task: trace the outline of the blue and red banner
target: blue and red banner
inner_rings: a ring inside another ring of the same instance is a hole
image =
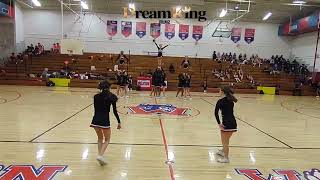
[[[122,21],[121,24],[121,32],[124,36],[125,37],[129,37],[132,33],[132,22],[126,21]]]
[[[111,36],[115,36],[117,33],[117,21],[108,20],[107,23],[107,33]]]
[[[169,40],[173,38],[175,35],[175,24],[165,24],[165,34],[166,38],[170,39]]]
[[[203,26],[194,25],[193,28],[193,32],[192,37],[197,41],[198,41],[202,38],[203,34]]]
[[[0,16],[4,16],[12,18],[16,17],[15,16],[15,12],[13,2],[12,0],[6,3],[0,2]]]
[[[146,34],[146,22],[136,22],[136,35],[140,38],[144,37]]]
[[[241,40],[241,38],[242,28],[232,28],[231,36],[231,40],[235,43],[236,43]]]
[[[161,30],[160,28],[160,26],[161,28],[160,23],[151,23],[150,26],[150,35],[155,39],[159,37],[160,35]]]
[[[187,39],[189,35],[189,25],[185,25],[181,24],[179,26],[179,37],[183,40]]]
[[[255,29],[245,29],[245,38],[244,36],[245,41],[249,44],[253,42],[255,37]]]
[[[158,114],[158,113],[170,115],[183,116],[188,116],[187,112],[188,110],[188,108],[179,108],[174,106],[170,104],[160,105],[162,104],[140,104],[140,105],[133,107],[129,107],[129,110],[134,114],[145,114],[143,115],[150,114]]]
[[[316,31],[318,27],[319,22],[319,18],[320,14],[319,11],[316,12],[307,17],[302,18],[300,19],[285,23],[279,26],[278,36],[293,36],[305,33]]]

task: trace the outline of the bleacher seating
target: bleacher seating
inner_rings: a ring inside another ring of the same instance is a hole
[[[49,55],[37,57],[33,57],[25,60],[25,63],[19,64],[6,64],[6,70],[7,74],[6,77],[0,77],[0,84],[13,84],[7,82],[15,80],[31,80],[25,74],[41,74],[44,68],[49,68],[49,72],[58,71],[63,67],[65,61],[69,61],[69,67],[80,73],[90,72],[91,65],[96,67],[95,73],[104,74],[111,76],[113,72],[107,72],[108,67],[113,70],[117,55],[93,53],[86,53],[83,55],[76,56],[60,55]],[[251,87],[249,81],[245,79],[240,83],[236,83],[234,79],[223,81],[213,76],[211,70],[220,68],[224,69],[229,67],[230,63],[228,62],[219,63],[210,59],[200,58],[190,58],[191,66],[188,71],[192,75],[191,85],[191,91],[202,91],[202,83],[207,77],[207,80],[209,91],[216,92],[218,87],[232,83],[234,83],[236,91],[246,93],[256,93],[257,91]],[[256,82],[264,86],[280,86],[280,94],[291,94],[294,87],[295,76],[282,73],[279,75],[270,75],[264,72],[262,68],[254,67],[251,65],[242,65],[242,69],[245,77],[248,73],[253,76]],[[143,55],[130,55],[130,64],[120,66],[120,68],[128,70],[128,74],[132,75],[134,80],[138,77],[141,72],[147,73],[151,70],[153,71],[157,66],[157,61],[155,57]],[[183,57],[163,57],[164,68],[167,74],[168,86],[168,90],[175,90],[178,82],[177,77],[179,73],[187,71],[179,67]],[[96,87],[99,80],[86,80],[72,79],[70,86],[75,87]],[[314,94],[312,87],[304,86],[304,95]],[[171,74],[168,70],[171,63],[175,66],[175,73]],[[72,63],[72,59],[78,60]],[[93,55],[93,58],[88,58]]]

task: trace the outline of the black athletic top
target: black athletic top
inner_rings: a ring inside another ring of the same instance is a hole
[[[218,101],[215,108],[215,116],[218,124],[221,124],[221,122],[219,118],[219,110],[221,110],[222,114],[222,124],[224,125],[225,129],[236,129],[237,127],[237,125],[235,117],[233,113],[234,103],[234,102],[230,100],[226,97],[223,98],[219,100]]]
[[[154,40],[155,45],[157,46],[158,52],[158,57],[162,57],[163,55],[163,51],[168,45],[165,46],[160,48],[156,42]]]
[[[120,123],[120,119],[117,111],[117,107],[116,103],[118,98],[113,93],[104,91],[100,93],[95,95],[94,98],[94,119],[97,119],[99,125],[99,121],[105,120],[103,121],[109,121],[109,119],[107,115],[109,114],[111,106],[111,104],[113,108],[113,112],[118,122],[119,123]]]

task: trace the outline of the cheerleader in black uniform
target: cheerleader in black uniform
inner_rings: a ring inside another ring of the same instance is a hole
[[[128,78],[128,91],[132,91],[133,85],[133,79],[131,75],[129,75]]]
[[[163,46],[165,47],[162,47],[162,44],[160,44],[158,45],[155,40],[155,38],[153,41],[155,44],[158,50],[158,55],[157,56],[158,62],[158,66],[160,66],[161,68],[162,64],[163,50],[170,45]]]
[[[185,74],[185,80],[184,87],[184,91],[185,99],[188,95],[191,100],[190,88],[191,88],[190,82],[191,84],[191,75],[190,75],[186,73]]]
[[[111,132],[110,125],[110,121],[109,114],[111,105],[112,105],[114,116],[116,117],[118,124],[117,129],[121,129],[121,124],[119,116],[117,112],[117,107],[116,103],[118,99],[117,96],[110,92],[110,85],[108,81],[102,81],[101,83],[100,81],[98,88],[101,92],[95,95],[94,98],[94,114],[92,122],[90,126],[94,128],[96,132],[98,139],[98,155],[97,160],[100,164],[101,166],[106,165],[106,162],[103,156],[107,148],[110,141]]]
[[[156,76],[156,72],[153,72],[152,74],[152,78],[151,83],[152,81],[151,87],[151,91],[150,96],[155,96],[155,86]]]
[[[183,95],[183,90],[184,78],[184,74],[181,74],[181,72],[178,76],[178,87],[176,96],[177,98],[180,92],[181,94],[181,98]]]
[[[127,94],[128,84],[128,76],[125,70],[123,70],[121,74],[120,89],[123,93],[124,92],[123,96],[127,98],[128,98]]]
[[[158,67],[155,72],[155,84],[154,82],[155,86],[155,96],[158,97],[160,96],[161,86],[162,86],[163,74],[163,70],[162,72],[161,67]]]
[[[165,91],[167,87],[166,75],[163,69],[162,70],[162,76],[161,85],[161,89],[163,96],[164,98],[165,96]]]
[[[116,82],[117,87],[117,91],[115,92],[117,92],[117,96],[121,95],[120,94],[120,89],[121,79],[122,77],[121,76],[121,72],[119,69],[116,73],[116,78],[117,84]]]
[[[233,93],[234,95],[233,89],[232,91],[230,87],[223,87],[220,92],[223,92],[224,96],[224,97],[219,100],[218,101],[215,108],[215,116],[218,124],[221,131],[221,139],[223,147],[223,149],[218,151],[217,154],[221,156],[222,156],[222,158],[217,160],[219,161],[217,162],[224,163],[229,163],[229,141],[233,133],[237,131],[237,123],[234,114],[234,105],[238,100],[234,97]],[[221,111],[222,117],[222,123],[220,120],[219,115],[219,111]]]
[[[126,59],[128,63],[129,59],[124,55],[124,51],[121,51],[117,58],[117,60],[118,64],[122,65],[126,63],[125,61]]]

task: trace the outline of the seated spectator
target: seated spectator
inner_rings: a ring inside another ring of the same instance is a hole
[[[56,51],[55,51],[56,49],[56,45],[55,42],[52,46],[51,51],[54,55]]]
[[[37,55],[45,54],[44,53],[44,46],[39,43],[38,42],[37,48],[38,46],[38,51]]]
[[[236,53],[234,53],[232,57],[232,60],[236,60],[237,58]]]
[[[293,91],[293,96],[301,96],[302,94],[302,83],[298,81],[295,82],[295,87]]]
[[[247,81],[248,79],[251,84],[255,84],[255,82],[253,78],[253,76],[249,75],[247,75]]]
[[[173,74],[174,72],[175,74],[175,70],[173,64],[171,63],[169,67],[169,72]]]
[[[216,70],[218,69],[214,69],[213,71],[212,69],[212,75],[213,75],[219,79],[221,75],[222,74],[218,71]]]
[[[191,66],[189,59],[188,61],[188,56],[185,56],[185,57],[181,63],[181,67],[183,67],[185,69],[189,68],[189,66]]]
[[[212,56],[213,60],[217,60],[217,56],[216,51],[214,51]]]
[[[48,68],[44,68],[44,69],[41,75],[41,78],[46,78],[50,77],[50,75],[48,71]]]
[[[16,63],[17,59],[17,56],[16,58],[15,53],[12,53],[10,57],[10,62],[12,63]]]
[[[241,81],[242,81],[244,76],[243,71],[240,67],[239,67],[237,71],[237,73]]]
[[[31,53],[34,52],[35,49],[32,43],[30,46],[30,51]]]
[[[119,71],[118,64],[115,64],[114,66],[114,70],[115,72]]]
[[[38,56],[39,54],[39,47],[37,46],[35,46],[34,51],[32,53],[33,55]]]
[[[238,74],[236,73],[234,73],[234,78],[237,83],[241,82],[241,81]]]
[[[6,72],[4,67],[1,65],[0,66],[0,77],[6,76]]]
[[[61,49],[60,44],[58,42],[56,45],[56,50],[59,55],[61,51]]]
[[[242,53],[240,53],[238,58],[241,63],[243,60],[243,58]]]

